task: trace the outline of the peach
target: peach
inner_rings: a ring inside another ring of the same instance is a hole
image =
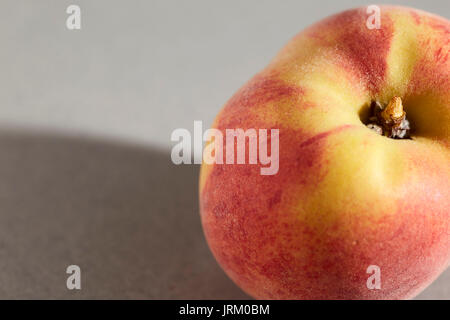
[[[207,241],[217,261],[234,282],[253,297],[263,299],[411,299],[433,281],[450,263],[450,69],[449,56],[450,23],[444,18],[418,10],[403,7],[381,6],[381,24],[379,29],[369,29],[366,25],[368,15],[365,8],[349,10],[330,17],[306,29],[291,40],[265,69],[255,76],[229,100],[214,122],[213,127],[220,130],[231,128],[279,128],[279,171],[275,176],[261,176],[259,165],[202,164],[200,178],[200,199],[201,219]],[[411,139],[392,139],[375,133],[364,124],[369,103],[375,100],[386,104],[395,96],[400,97],[412,128]],[[367,268],[372,265],[378,266],[381,274],[381,289],[369,289]]]

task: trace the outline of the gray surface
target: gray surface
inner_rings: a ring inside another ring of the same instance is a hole
[[[246,298],[244,294],[231,283],[215,263],[205,244],[199,223],[196,192],[197,166],[174,167],[169,161],[170,133],[178,127],[192,128],[194,120],[203,120],[207,126],[223,104],[246,80],[263,67],[290,38],[306,26],[330,14],[347,8],[370,3],[365,1],[102,1],[2,1],[0,5],[0,102],[1,146],[0,174],[0,298]],[[390,1],[437,13],[448,18],[450,14],[450,2],[443,1]],[[79,263],[83,273],[83,290],[70,293],[65,287],[65,266]],[[450,299],[450,270],[418,297]],[[74,2],[82,8],[82,31],[68,31],[65,27],[66,7]]]
[[[201,230],[196,193],[198,166],[174,166],[166,152],[156,149],[61,135],[56,133],[16,132],[0,131],[0,138],[0,213],[0,298],[132,298],[143,299],[192,298],[245,298],[244,294],[231,282],[219,268],[209,252]],[[82,291],[66,290],[66,266],[78,264],[82,272]]]

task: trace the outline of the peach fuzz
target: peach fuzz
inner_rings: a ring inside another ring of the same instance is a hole
[[[450,69],[449,56],[450,22],[441,17],[417,10],[403,7],[381,6],[381,29],[366,28],[366,8],[352,9],[330,17],[306,29],[291,40],[265,69],[256,75],[230,99],[216,118],[213,127],[222,130],[229,128],[279,128],[279,173],[273,176],[261,176],[259,165],[202,164],[199,190],[201,217],[205,235],[212,252],[220,265],[235,283],[253,297],[261,299],[406,299],[414,297],[433,281],[450,263]],[[367,117],[367,107],[373,99],[387,104],[395,96],[401,97],[412,128],[412,140],[395,140],[379,135],[367,128],[361,119]],[[366,272],[368,265],[378,265],[381,271],[381,290],[369,290],[365,284],[369,276]]]

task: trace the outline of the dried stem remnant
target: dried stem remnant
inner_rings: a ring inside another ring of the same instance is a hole
[[[381,135],[396,139],[405,139],[409,138],[410,124],[406,117],[406,113],[403,109],[402,101],[400,97],[393,97],[386,107],[384,107],[377,101],[372,101],[370,108],[370,116],[368,125],[366,126]]]

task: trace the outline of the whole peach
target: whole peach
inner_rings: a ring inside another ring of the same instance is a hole
[[[253,297],[263,299],[397,299],[412,298],[427,286],[450,264],[450,23],[446,19],[418,10],[402,7],[381,6],[380,28],[369,28],[366,23],[369,16],[365,8],[349,10],[330,17],[306,29],[291,40],[267,67],[254,77],[229,100],[214,122],[213,127],[220,130],[231,128],[279,128],[279,172],[274,175],[260,175],[260,164],[203,164],[200,177],[200,205],[202,222],[207,241],[216,259],[232,280]],[[363,122],[371,100],[386,104],[395,96],[400,97],[411,125],[411,139],[392,139],[368,129]],[[381,274],[381,289],[369,289],[367,268],[372,265],[378,266]]]

